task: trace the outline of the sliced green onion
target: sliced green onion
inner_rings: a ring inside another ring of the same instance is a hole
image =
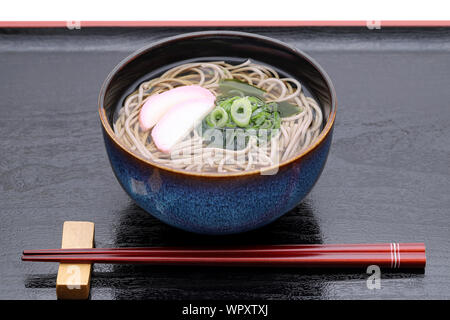
[[[209,115],[207,120],[206,120],[209,126],[217,128],[221,128],[225,126],[227,124],[228,120],[228,114],[222,107],[218,106],[209,114]]]
[[[272,103],[267,104],[267,106],[270,112],[277,112],[278,110],[278,104],[274,102],[270,102]]]
[[[225,111],[230,112],[230,110],[232,103],[236,100],[240,98],[238,97],[234,97],[223,100],[219,105],[219,106],[223,108]]]
[[[253,119],[260,113],[264,111],[263,108],[256,108],[258,109],[254,110],[251,116],[251,119]]]
[[[208,127],[213,128],[214,128],[215,125],[214,124],[211,120],[210,116],[209,115],[205,117],[205,121],[208,126]]]
[[[230,110],[230,114],[232,119],[238,126],[243,127],[247,126],[249,124],[252,113],[252,107],[250,101],[246,98],[242,98],[235,100],[232,105]]]
[[[248,99],[250,102],[252,106],[252,111],[254,111],[259,108],[263,106],[264,106],[265,103],[260,99],[256,97],[252,96],[250,97],[248,97]]]
[[[204,120],[204,126],[216,129],[223,133],[224,148],[232,150],[238,150],[246,146],[251,136],[257,137],[257,143],[266,143],[273,134],[278,131],[281,125],[281,109],[285,108],[287,104],[273,102],[267,103],[267,105],[261,97],[251,95],[243,97],[239,96],[219,96],[216,107]],[[283,108],[278,107],[282,104]]]
[[[246,83],[236,80],[226,79],[220,81],[219,86],[219,92],[224,96],[228,97],[234,92],[238,92],[241,94],[263,100],[266,91],[262,89]],[[286,101],[275,103],[277,109],[270,112],[278,111],[282,118],[289,117],[295,114],[297,114],[303,111],[299,106],[290,103]],[[273,103],[269,103],[270,106]]]
[[[264,112],[259,113],[254,119],[251,120],[254,122],[255,126],[259,127],[259,126],[263,124],[266,119],[267,118],[265,114],[267,114]]]
[[[266,119],[268,120],[265,120],[263,124],[258,128],[262,129],[268,129],[272,128],[273,123],[271,122],[273,121]]]

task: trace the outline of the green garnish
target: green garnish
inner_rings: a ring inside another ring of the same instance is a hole
[[[232,104],[233,104],[234,101],[240,98],[240,96],[236,96],[231,98],[225,99],[221,99],[218,105],[224,109],[225,111],[229,112]]]
[[[220,147],[233,150],[240,150],[246,146],[251,137],[256,137],[258,144],[267,142],[273,134],[280,129],[282,117],[290,116],[301,111],[297,106],[284,102],[265,102],[262,94],[265,91],[238,81],[230,80],[225,80],[220,83],[227,88],[226,94],[221,94],[217,99],[216,106],[211,113],[206,116],[201,126],[203,130],[202,136],[211,146]],[[249,95],[250,92],[258,95]],[[227,95],[233,93],[233,96]]]
[[[260,129],[269,129],[273,127],[273,122],[271,120],[267,119],[265,120],[264,120],[263,124],[258,128]]]
[[[250,102],[252,107],[252,111],[253,111],[260,107],[264,106],[264,101],[256,97],[251,96],[247,98]]]
[[[235,130],[239,128],[243,128],[247,131],[251,129],[255,130],[258,136],[258,129],[279,129],[281,124],[281,117],[279,111],[279,106],[276,102],[266,103],[258,97],[250,96],[241,97],[237,96],[229,98],[221,97],[218,98],[217,105],[210,114],[207,115],[204,120],[205,128],[223,129],[227,129]]]
[[[221,128],[225,126],[227,123],[229,118],[228,115],[227,111],[223,108],[219,106],[217,106],[205,119],[207,124],[211,127],[217,128]]]
[[[258,100],[264,105],[264,96],[266,92],[259,88],[243,82],[236,80],[225,79],[220,81],[219,86],[219,90],[222,96],[230,98],[230,97],[239,98],[245,96],[247,96],[252,104],[253,111],[260,106],[256,104]],[[278,109],[273,111],[278,111],[282,118],[289,117],[298,113],[302,111],[301,108],[296,105],[283,101],[284,102],[270,103],[266,106],[276,105]]]
[[[249,124],[252,113],[252,107],[251,103],[248,98],[249,97],[243,97],[245,98],[240,98],[234,101],[232,105],[231,104],[230,114],[233,121],[240,127],[245,127]]]
[[[291,104],[285,101],[281,101],[283,102],[277,102],[278,107],[278,111],[281,117],[286,118],[294,115],[297,114],[303,110],[299,107],[299,106]]]
[[[219,90],[222,95],[229,97],[238,95],[243,96],[251,96],[256,97],[262,99],[264,98],[265,91],[259,88],[237,80],[231,79],[227,79],[219,81]]]

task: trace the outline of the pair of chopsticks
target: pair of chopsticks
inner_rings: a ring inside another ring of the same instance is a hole
[[[381,268],[424,268],[426,263],[425,248],[424,243],[386,243],[382,244],[331,244],[309,245],[263,245],[232,247],[198,248],[175,247],[101,248],[79,249],[57,249],[25,250],[22,257],[24,261],[79,263],[111,263],[169,265],[196,265],[219,266],[271,266],[356,268],[377,265]]]

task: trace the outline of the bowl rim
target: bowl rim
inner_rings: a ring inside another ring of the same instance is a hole
[[[117,146],[132,157],[148,165],[162,170],[187,176],[191,176],[215,178],[228,177],[226,178],[256,175],[261,175],[265,172],[281,168],[306,156],[313,150],[318,147],[329,134],[335,121],[337,105],[337,99],[334,86],[330,78],[323,68],[312,58],[302,51],[283,42],[273,38],[252,33],[238,31],[214,30],[185,33],[168,37],[154,42],[135,51],[120,61],[112,70],[105,79],[103,83],[99,94],[98,101],[99,114],[102,126],[104,130]],[[159,46],[165,45],[175,41],[179,41],[188,38],[208,36],[208,35],[231,36],[239,36],[271,42],[303,58],[313,66],[319,73],[325,81],[331,94],[331,105],[330,114],[324,127],[314,143],[297,155],[275,165],[247,171],[226,173],[206,172],[197,172],[182,170],[161,165],[136,154],[129,150],[119,142],[107,118],[104,106],[104,98],[106,90],[115,74],[130,62],[145,52]]]

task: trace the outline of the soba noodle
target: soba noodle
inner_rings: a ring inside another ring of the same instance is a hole
[[[135,153],[158,164],[174,168],[200,172],[237,172],[275,165],[294,156],[311,145],[320,133],[323,118],[321,109],[314,99],[304,95],[301,84],[297,80],[290,78],[282,78],[274,69],[248,61],[236,66],[223,61],[211,62],[199,62],[183,64],[170,69],[160,77],[141,83],[136,91],[126,97],[124,104],[118,112],[114,125],[114,131],[121,143]],[[235,79],[257,87],[266,91],[265,102],[279,102],[286,101],[300,107],[300,112],[292,116],[281,118],[281,124],[277,132],[268,139],[267,143],[259,143],[255,138],[251,137],[243,150],[234,150],[209,146],[196,129],[174,147],[170,154],[164,153],[158,150],[151,138],[150,131],[142,132],[139,125],[139,112],[145,102],[151,95],[163,92],[179,86],[188,85],[198,85],[209,90],[218,97],[219,82],[225,79]]]

